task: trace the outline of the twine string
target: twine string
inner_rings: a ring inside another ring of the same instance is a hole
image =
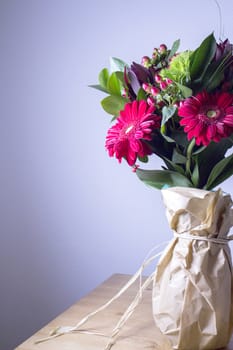
[[[157,250],[162,246],[168,243],[167,241],[155,246],[149,251],[140,267],[137,271],[129,280],[112,298],[95,310],[88,314],[83,318],[74,326],[63,326],[55,328],[47,337],[39,339],[35,341],[36,344],[44,342],[57,337],[63,335],[77,331],[83,333],[84,331],[80,329],[90,318],[94,316],[98,313],[104,310],[109,306],[123,294],[127,291],[130,286],[139,278],[139,288],[134,300],[133,301],[125,312],[120,320],[114,328],[110,337],[110,340],[106,347],[106,350],[111,348],[116,339],[117,335],[120,331],[122,327],[128,319],[132,314],[141,300],[143,292],[153,279],[154,272],[148,277],[144,283],[142,283],[143,270],[149,265],[163,253],[163,250],[151,256],[152,253]],[[94,330],[92,331],[86,331],[86,333],[94,335],[99,335],[109,337],[109,336],[98,332]]]
[[[134,299],[125,312],[113,330],[109,341],[105,348],[105,350],[110,350],[114,344],[115,344],[120,331],[124,326],[127,321],[134,312],[136,308],[139,304],[141,300],[143,295],[143,291],[149,286],[152,281],[154,277],[155,271],[145,280],[145,281],[139,289],[139,290]]]
[[[149,251],[140,267],[137,271],[129,280],[112,298],[95,310],[91,312],[84,317],[74,326],[64,326],[58,327],[51,332],[48,337],[42,338],[35,341],[36,344],[50,340],[62,335],[68,334],[73,332],[77,332],[82,333],[102,336],[110,338],[104,350],[111,350],[112,346],[116,343],[116,340],[121,330],[124,326],[127,321],[134,312],[136,308],[142,300],[143,292],[150,284],[153,280],[156,270],[147,277],[143,284],[143,272],[147,266],[164,253],[164,250],[160,251],[156,254],[152,254],[156,251],[162,246],[166,244],[171,241],[166,241],[156,246]],[[109,306],[123,294],[127,291],[139,277],[139,287],[137,292],[133,300],[128,307],[116,325],[113,329],[110,336],[102,333],[95,330],[85,330],[81,328],[90,318],[94,316],[98,313],[104,310]],[[218,238],[201,236],[193,235],[186,233],[178,234],[174,231],[174,236],[171,242],[178,238],[190,240],[200,240],[214,243],[219,244],[228,244],[233,238],[233,234],[225,238]]]

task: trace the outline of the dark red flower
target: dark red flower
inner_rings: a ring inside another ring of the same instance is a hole
[[[206,146],[212,141],[219,142],[222,138],[230,136],[233,132],[233,94],[225,92],[219,92],[210,94],[204,91],[183,101],[178,110],[178,114],[181,118],[180,125],[184,126],[184,130],[187,134],[188,140],[190,140],[194,137],[197,145],[202,144]]]
[[[105,145],[110,157],[115,156],[120,163],[123,157],[125,158],[130,166],[134,165],[138,156],[143,157],[152,153],[150,148],[144,140],[150,141],[152,137],[151,135],[154,128],[160,128],[160,122],[161,118],[154,113],[156,107],[150,106],[143,100],[139,101],[135,101],[126,104],[124,110],[121,111],[119,116],[116,120],[116,124],[111,127],[108,131]]]

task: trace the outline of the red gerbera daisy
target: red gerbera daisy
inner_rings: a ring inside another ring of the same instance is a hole
[[[197,145],[202,144],[206,146],[212,141],[219,142],[222,138],[227,137],[233,133],[233,94],[225,92],[214,93],[210,94],[204,91],[183,101],[178,110],[178,115],[182,118],[180,121],[180,125],[184,126],[184,130],[187,134],[188,141],[194,137]]]
[[[108,131],[105,145],[110,157],[115,156],[120,163],[123,157],[125,158],[130,166],[134,165],[138,156],[143,157],[152,153],[150,148],[143,140],[150,141],[152,137],[151,134],[153,129],[160,127],[160,122],[161,118],[155,114],[153,114],[155,110],[155,106],[150,106],[143,100],[139,101],[135,101],[126,104],[124,110],[120,111],[120,115],[116,120],[116,124],[111,127]]]

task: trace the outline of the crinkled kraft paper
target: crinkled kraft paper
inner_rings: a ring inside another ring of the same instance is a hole
[[[227,345],[231,336],[233,327],[233,293],[231,253],[228,244],[219,244],[208,241],[183,238],[187,235],[221,238],[226,238],[230,228],[233,224],[233,214],[231,196],[223,194],[221,190],[214,192],[182,187],[175,187],[162,190],[162,194],[170,227],[177,234],[165,251],[158,264],[155,275],[153,289],[153,313],[156,324],[171,342],[173,349],[186,350],[195,350],[218,349]]]

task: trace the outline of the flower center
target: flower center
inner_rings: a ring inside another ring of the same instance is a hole
[[[129,127],[125,130],[125,134],[127,134],[133,129],[134,125],[132,125],[128,126]]]
[[[219,113],[219,111],[213,110],[208,110],[206,113],[207,117],[212,118],[216,117]]]

